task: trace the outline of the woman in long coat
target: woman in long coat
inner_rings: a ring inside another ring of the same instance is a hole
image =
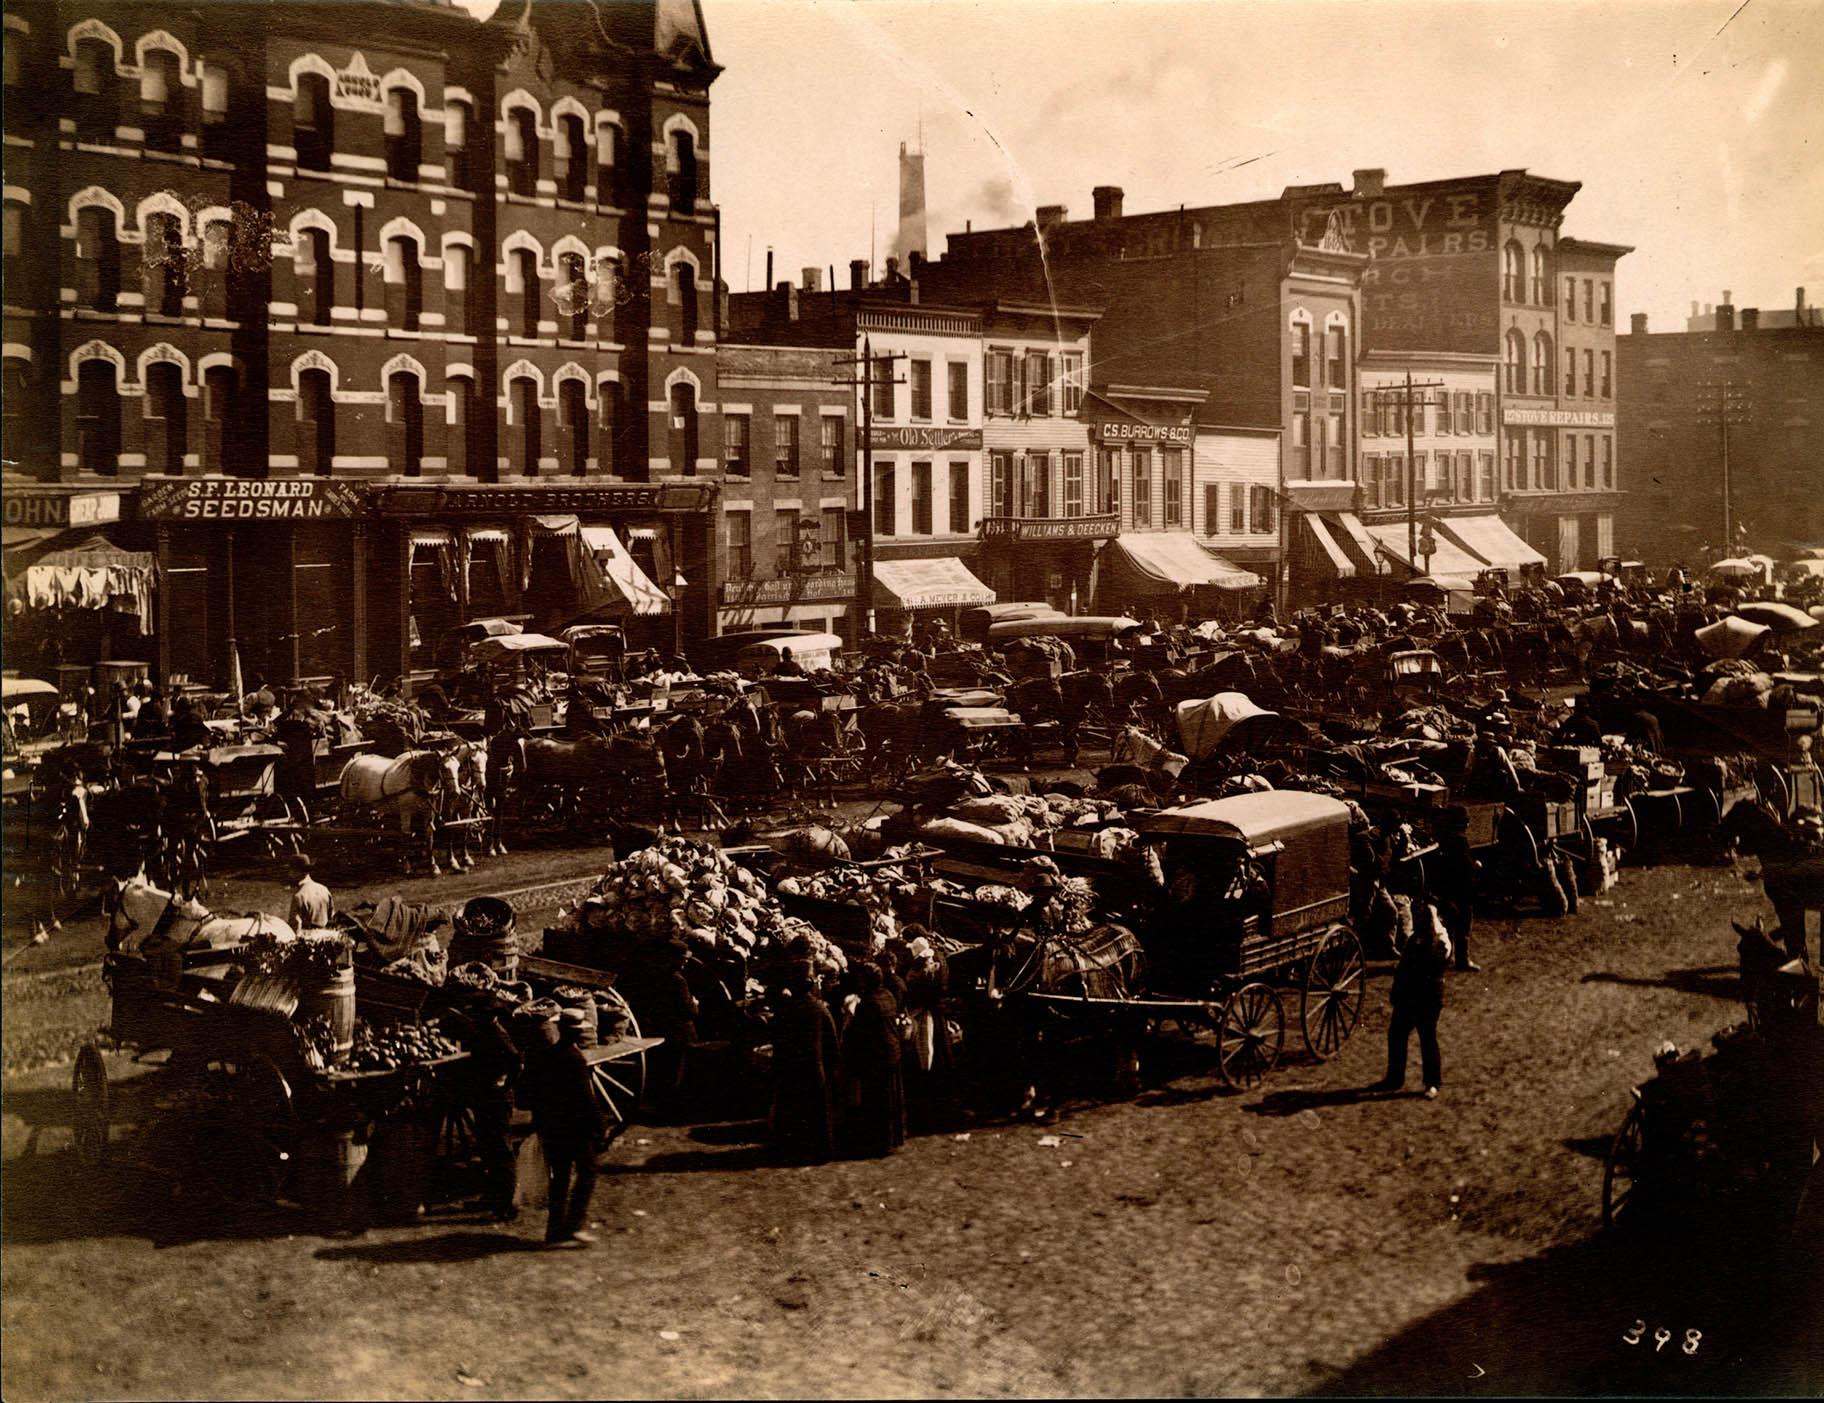
[[[853,1157],[880,1157],[894,1152],[907,1137],[903,1063],[899,1008],[885,986],[879,967],[861,962],[853,971],[859,1001],[845,1031],[842,1046],[847,1112],[847,1149]]]
[[[790,968],[786,996],[773,1021],[773,1069],[775,1085],[772,1118],[773,1139],[778,1153],[790,1163],[822,1163],[833,1157],[836,1137],[836,1076],[838,1057],[838,1037],[832,1014],[820,995],[814,968],[808,961],[800,961]]]

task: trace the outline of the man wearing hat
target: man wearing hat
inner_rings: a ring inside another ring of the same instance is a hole
[[[514,1107],[514,1084],[525,1063],[503,1021],[518,1005],[512,995],[496,989],[482,999],[468,1018],[458,1017],[457,1034],[469,1056],[463,1069],[467,1103],[472,1112],[475,1149],[482,1175],[481,1195],[470,1207],[491,1216],[497,1222],[512,1222],[517,1216],[517,1162],[508,1136]]]
[[[1438,840],[1438,861],[1432,868],[1431,894],[1435,901],[1454,949],[1455,968],[1458,972],[1479,973],[1482,967],[1469,957],[1469,939],[1473,916],[1475,875],[1480,869],[1468,840],[1468,815],[1462,808],[1445,810],[1443,828]]]
[[[329,888],[313,879],[311,859],[308,854],[300,853],[293,858],[292,862],[296,883],[292,893],[288,921],[294,930],[323,929],[330,927],[334,911],[333,899]]]
[[[548,1169],[548,1201],[545,1246],[552,1248],[582,1248],[596,1241],[584,1228],[596,1179],[595,1157],[601,1151],[602,1125],[596,1106],[590,1068],[579,1044],[588,1017],[581,1008],[567,1007],[560,1016],[559,1041],[536,1055],[527,1068],[526,1083],[534,1124]]]

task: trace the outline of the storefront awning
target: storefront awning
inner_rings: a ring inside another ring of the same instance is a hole
[[[100,536],[91,536],[68,548],[46,552],[30,565],[11,591],[28,608],[112,609],[137,615],[141,635],[151,634],[153,625],[152,597],[156,582],[156,555],[125,550]]]
[[[1304,514],[1301,518],[1321,558],[1329,567],[1327,573],[1338,579],[1354,578],[1356,572],[1355,565],[1333,535],[1330,528],[1321,516],[1313,514]]]
[[[1121,534],[1104,549],[1112,564],[1124,569],[1140,593],[1176,592],[1193,587],[1213,587],[1226,590],[1241,590],[1259,587],[1263,582],[1259,575],[1242,569],[1210,553],[1187,532]]]
[[[580,530],[583,541],[627,610],[636,615],[647,616],[668,612],[670,601],[662,589],[652,581],[633,559],[612,529],[605,526],[582,526]]]
[[[1440,518],[1437,523],[1439,533],[1492,567],[1503,568],[1516,576],[1524,565],[1545,565],[1546,557],[1517,535],[1498,515],[1489,514],[1480,516]]]
[[[1439,532],[1433,532],[1435,550],[1428,560],[1422,553],[1415,564],[1408,549],[1408,526],[1404,523],[1369,525],[1364,528],[1383,555],[1416,574],[1475,576],[1485,568],[1484,563]],[[1421,528],[1419,534],[1421,541],[1425,532]]]
[[[938,557],[927,559],[890,561],[876,561],[873,567],[875,607],[911,610],[940,607],[985,605],[995,603],[996,594],[977,579],[957,557]]]

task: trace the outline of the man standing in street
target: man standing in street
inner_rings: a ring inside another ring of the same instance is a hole
[[[292,861],[297,881],[292,894],[288,917],[289,924],[297,931],[329,928],[333,915],[333,901],[329,888],[313,879],[311,860],[307,854],[297,854]]]
[[[596,1241],[584,1228],[596,1180],[595,1158],[601,1149],[601,1120],[595,1104],[591,1073],[579,1042],[586,1017],[580,1009],[566,1009],[561,1018],[559,1043],[534,1056],[526,1071],[534,1124],[547,1165],[549,1180],[545,1245],[551,1248],[583,1248]]]
[[[1434,874],[1431,889],[1454,949],[1455,969],[1459,972],[1479,973],[1481,968],[1469,955],[1469,939],[1473,916],[1475,875],[1479,867],[1468,840],[1468,814],[1458,807],[1444,812],[1444,830],[1439,839],[1438,860],[1432,870]]]
[[[1441,1059],[1436,1029],[1443,1003],[1444,971],[1451,961],[1451,940],[1429,901],[1415,902],[1415,933],[1403,951],[1393,979],[1391,991],[1392,1015],[1388,1037],[1388,1065],[1386,1077],[1375,1089],[1392,1092],[1404,1089],[1409,1040],[1415,1031],[1419,1035],[1425,1099],[1437,1099],[1441,1084]]]

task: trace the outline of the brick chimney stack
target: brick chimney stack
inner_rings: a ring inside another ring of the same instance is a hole
[[[1099,222],[1121,219],[1123,210],[1124,192],[1120,187],[1108,185],[1096,186],[1092,191],[1094,219]]]
[[[1759,330],[1759,321],[1760,309],[1750,307],[1742,309],[1740,314],[1741,322],[1741,329],[1745,332],[1751,332]]]
[[[1632,334],[1646,334],[1648,330],[1648,313],[1633,313],[1630,318]]]
[[[1732,301],[1732,290],[1724,290],[1723,299],[1715,308],[1715,322],[1714,329],[1718,331],[1734,331],[1736,327],[1736,309]]]
[[[851,290],[865,290],[868,284],[868,276],[869,266],[867,260],[853,259],[849,264]]]
[[[1353,195],[1359,198],[1381,198],[1384,194],[1387,171],[1383,168],[1360,169],[1353,172]]]

